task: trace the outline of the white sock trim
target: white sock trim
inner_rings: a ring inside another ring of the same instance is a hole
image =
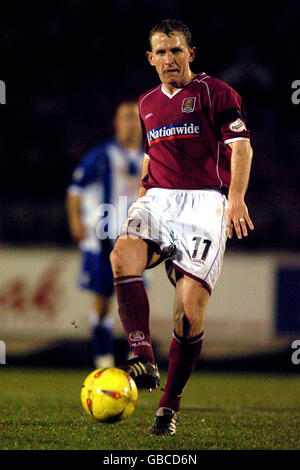
[[[164,414],[164,410],[167,409],[171,411],[173,411],[171,412],[176,414],[174,415],[178,414],[172,409],[167,407],[160,407],[156,412],[156,416],[163,416]]]
[[[114,287],[115,286],[123,284],[126,284],[139,281],[143,281],[143,278],[141,277],[132,277],[134,278],[125,279],[118,281],[117,279],[114,283]]]
[[[195,344],[203,340],[204,336],[204,332],[202,330],[202,333],[201,333],[199,338],[196,340],[195,341],[186,343],[187,344]],[[173,337],[179,344],[183,344],[183,342],[178,339],[174,332],[173,333]]]

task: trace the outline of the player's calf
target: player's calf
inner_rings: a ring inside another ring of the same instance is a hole
[[[128,339],[129,346],[135,355],[144,360],[153,364],[155,363],[152,346],[149,324],[149,303],[147,293],[143,283],[143,276],[135,275],[123,276],[115,278],[115,286],[118,304],[118,312]]]

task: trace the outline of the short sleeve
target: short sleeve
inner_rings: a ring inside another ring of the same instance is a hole
[[[239,94],[233,89],[223,82],[220,81],[216,87],[211,97],[211,108],[212,118],[218,135],[225,144],[238,140],[250,140],[250,134],[246,124],[246,114],[242,100]]]
[[[80,193],[82,189],[83,189],[90,184],[96,182],[99,178],[98,154],[97,150],[93,150],[84,157],[78,166],[74,170],[72,175],[71,182],[68,188],[68,192],[75,193]]]

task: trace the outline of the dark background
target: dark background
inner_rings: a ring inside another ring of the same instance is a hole
[[[180,19],[191,28],[198,55],[191,70],[222,78],[242,95],[246,107],[254,152],[253,168],[247,196],[248,207],[256,229],[242,244],[235,240],[230,241],[231,247],[249,250],[299,250],[300,190],[299,125],[300,107],[291,103],[292,81],[300,79],[299,62],[299,2],[293,1],[267,6],[268,2],[200,2],[144,0],[136,1],[114,0],[105,3],[80,0],[66,0],[59,2],[10,2],[9,6],[1,6],[0,25],[0,79],[6,82],[7,104],[0,106],[1,129],[0,134],[0,240],[4,243],[46,244],[67,245],[72,244],[67,226],[65,210],[65,192],[73,169],[84,152],[100,140],[111,135],[111,121],[115,107],[119,101],[128,98],[135,98],[158,83],[158,78],[146,59],[148,33],[154,23],[164,18]]]

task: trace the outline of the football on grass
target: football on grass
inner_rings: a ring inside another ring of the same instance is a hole
[[[133,379],[124,371],[115,367],[97,369],[89,374],[84,381],[81,390],[81,401],[84,409],[88,415],[98,421],[107,423],[120,421],[132,414],[135,408],[138,396],[137,388]]]

